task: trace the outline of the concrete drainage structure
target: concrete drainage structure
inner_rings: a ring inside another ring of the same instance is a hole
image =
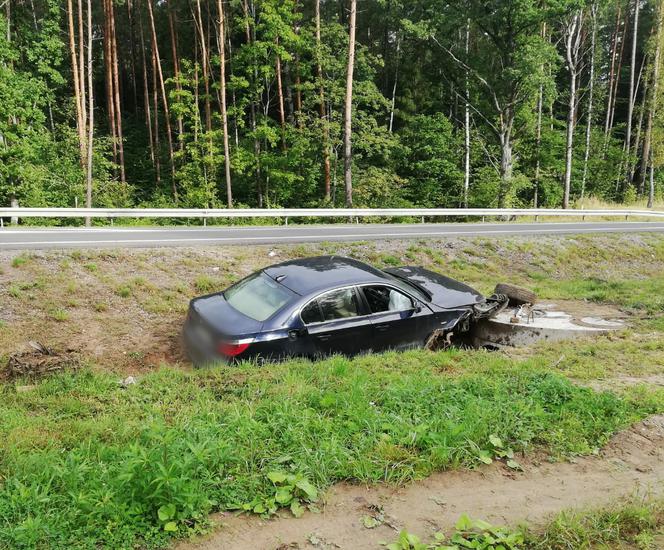
[[[532,344],[538,341],[556,341],[565,340],[596,335],[624,328],[625,323],[618,319],[606,319],[594,316],[579,317],[557,310],[556,304],[540,304],[533,306],[528,304],[515,308],[509,307],[492,318],[479,320],[472,329],[472,344],[477,347],[496,348],[507,346],[523,346]]]

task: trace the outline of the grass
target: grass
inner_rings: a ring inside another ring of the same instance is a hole
[[[615,503],[609,507],[592,510],[563,511],[542,530],[514,529],[494,526],[480,520],[472,520],[465,515],[460,518],[452,534],[448,536],[438,531],[431,543],[424,543],[416,534],[403,530],[396,541],[385,546],[389,550],[440,550],[468,548],[487,550],[526,550],[617,549],[659,550],[664,539],[664,499],[651,497],[641,498],[634,497],[624,502]]]
[[[166,367],[141,379],[137,385],[121,389],[115,376],[87,371],[60,375],[38,382],[34,391],[17,393],[11,385],[2,386],[0,401],[0,435],[5,443],[0,452],[0,467],[4,477],[0,490],[0,543],[12,548],[160,545],[172,534],[183,536],[204,527],[206,514],[217,509],[230,509],[273,495],[274,489],[266,474],[278,469],[302,476],[321,489],[339,480],[403,482],[426,475],[437,469],[478,466],[494,434],[516,451],[544,448],[555,457],[596,451],[620,427],[664,408],[664,396],[620,396],[577,387],[561,376],[543,369],[537,360],[514,361],[498,354],[478,353],[475,358],[484,367],[482,372],[451,375],[465,354],[459,351],[432,353],[421,351],[362,357],[353,360],[337,357],[318,363],[297,361],[258,368],[250,364],[189,373]],[[175,533],[167,532],[158,512],[163,507],[176,508],[167,520],[175,522]]]
[[[633,498],[625,502],[617,503],[610,507],[594,510],[563,512],[540,533],[533,533],[527,542],[532,550],[565,550],[575,548],[636,548],[642,550],[659,550],[664,539],[664,498],[649,498],[641,499]]]

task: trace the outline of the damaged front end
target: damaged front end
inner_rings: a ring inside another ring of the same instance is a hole
[[[488,319],[497,315],[507,308],[510,299],[505,295],[501,294],[493,294],[484,301],[474,304],[448,326],[436,330],[430,335],[425,344],[425,349],[435,350],[439,350],[448,348],[455,342],[459,340],[463,341],[465,336],[469,334],[474,323],[484,319]]]

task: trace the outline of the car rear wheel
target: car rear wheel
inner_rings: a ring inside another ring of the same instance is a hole
[[[529,303],[532,304],[536,302],[537,296],[535,293],[527,289],[506,283],[498,283],[495,288],[495,294],[501,294],[507,296],[511,304],[518,305]]]

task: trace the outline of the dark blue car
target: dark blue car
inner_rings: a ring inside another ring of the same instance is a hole
[[[336,353],[351,355],[363,352],[422,347],[433,338],[454,331],[466,331],[473,320],[491,315],[506,306],[507,298],[501,294],[486,298],[471,287],[437,273],[418,267],[403,267],[380,270],[357,260],[336,256],[322,256],[289,261],[268,267],[251,275],[224,291],[191,300],[183,332],[186,351],[194,364],[203,364],[231,359],[305,357],[312,358]]]

